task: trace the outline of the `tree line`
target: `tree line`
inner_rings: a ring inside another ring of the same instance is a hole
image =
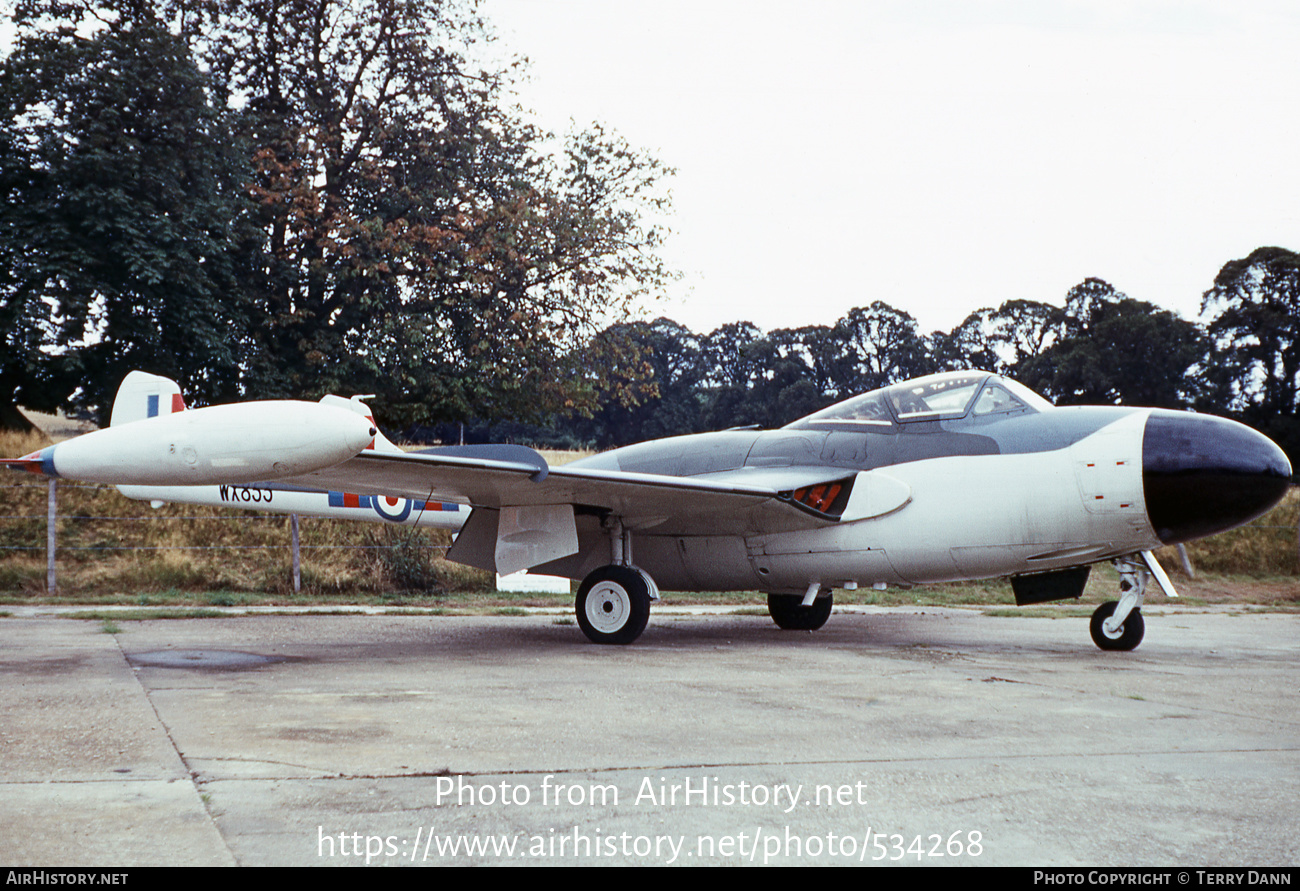
[[[834,324],[762,331],[749,322],[730,323],[702,336],[667,318],[617,324],[600,335],[622,343],[624,355],[639,356],[645,372],[624,382],[632,398],[606,404],[589,417],[557,419],[545,429],[507,423],[471,425],[470,436],[612,446],[666,436],[743,426],[778,427],[846,397],[908,378],[941,371],[978,368],[1010,376],[1059,404],[1120,404],[1200,411],[1239,418],[1274,437],[1296,461],[1300,450],[1300,253],[1268,246],[1224,265],[1203,299],[1202,324],[1127,295],[1101,279],[1089,278],[1069,290],[1062,306],[1020,298],[974,312],[952,331],[925,334],[911,315],[882,301],[851,310]]]

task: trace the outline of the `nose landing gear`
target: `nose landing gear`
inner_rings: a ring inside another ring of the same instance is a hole
[[[1151,576],[1146,564],[1128,557],[1115,559],[1113,563],[1120,575],[1121,600],[1107,602],[1098,607],[1091,618],[1090,627],[1091,636],[1100,649],[1113,651],[1129,651],[1135,649],[1144,638],[1145,624],[1140,611],[1146,587]]]
[[[1126,651],[1135,649],[1144,637],[1144,621],[1139,610],[1133,609],[1116,628],[1113,618],[1120,601],[1108,601],[1097,608],[1091,619],[1090,626],[1091,635],[1097,646],[1104,650]]]

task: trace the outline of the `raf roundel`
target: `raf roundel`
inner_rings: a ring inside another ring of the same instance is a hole
[[[403,522],[408,518],[411,512],[412,503],[409,499],[384,496],[375,496],[370,500],[376,513],[385,520],[396,522]]]

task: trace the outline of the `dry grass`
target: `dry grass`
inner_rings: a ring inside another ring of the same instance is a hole
[[[434,600],[449,592],[482,591],[492,586],[491,574],[447,562],[441,556],[450,542],[448,533],[317,518],[303,518],[300,523],[302,592],[292,592],[289,518],[283,515],[234,512],[194,505],[170,504],[157,509],[126,499],[110,487],[58,481],[58,579],[60,600],[84,602],[182,601],[195,592],[231,592],[244,596],[241,601],[273,604],[312,600],[407,602]],[[0,476],[0,597],[11,602],[45,597],[47,481],[13,473]]]
[[[594,450],[581,450],[563,451],[548,449],[540,449],[539,452],[547,462],[549,466],[557,467],[582,458],[588,457],[596,453]]]
[[[38,450],[52,443],[51,439],[42,433],[21,433],[5,430],[0,430],[0,457],[19,457]]]
[[[1297,536],[1297,524],[1300,519],[1300,490],[1292,488],[1281,504],[1267,515],[1244,527],[1188,544],[1186,549],[1195,573],[1244,575],[1256,578],[1275,577],[1294,577],[1300,574],[1300,543]],[[1181,570],[1179,558],[1174,548],[1166,548],[1157,553],[1163,565]]]

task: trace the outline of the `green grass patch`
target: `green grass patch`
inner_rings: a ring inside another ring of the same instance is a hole
[[[59,614],[63,618],[97,621],[109,624],[119,621],[134,621],[207,618],[229,617],[228,613],[210,609],[194,608],[196,609],[134,609],[103,611],[93,610],[63,613]]]
[[[246,592],[217,591],[199,595],[201,599],[211,606],[231,607],[238,606],[257,605],[263,597]]]
[[[1028,606],[1022,607],[985,609],[981,611],[983,615],[994,617],[1037,618],[1063,618],[1090,617],[1095,610],[1095,606],[1082,607],[1074,606]]]

